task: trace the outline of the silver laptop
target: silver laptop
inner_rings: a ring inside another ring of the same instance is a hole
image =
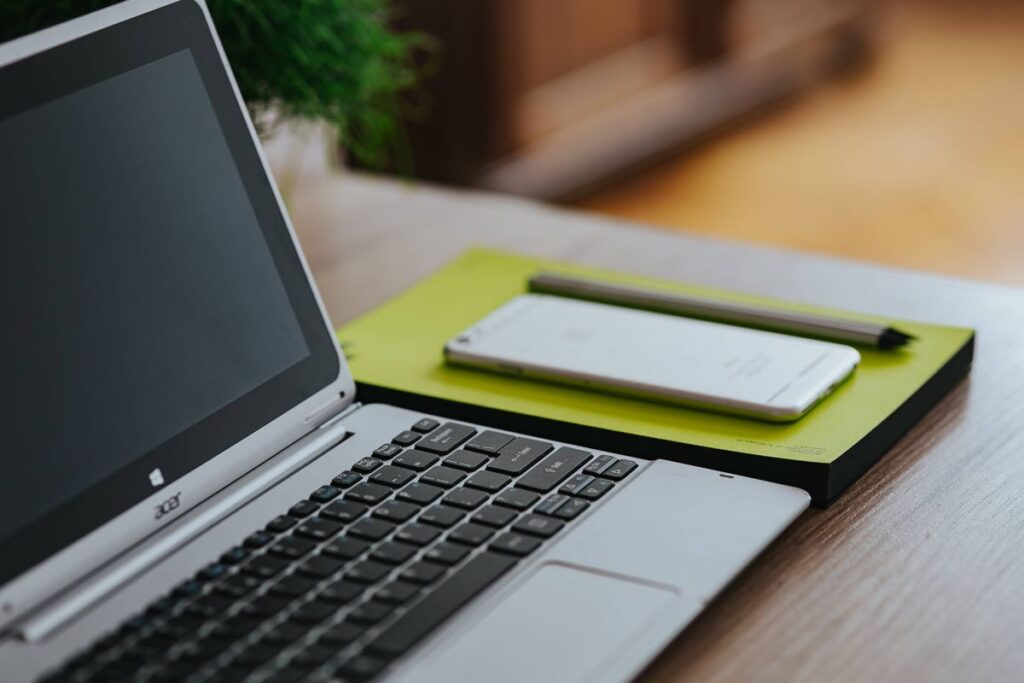
[[[730,580],[806,508],[809,496],[797,489],[645,457],[657,453],[612,453],[389,406],[361,405],[207,13],[196,0],[132,0],[0,47],[0,220],[4,228],[5,397],[0,505],[0,682],[37,681],[623,681],[634,677]]]

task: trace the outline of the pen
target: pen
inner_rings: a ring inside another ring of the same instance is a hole
[[[813,336],[837,341],[886,349],[901,347],[915,337],[889,326],[820,315],[786,311],[749,304],[743,304],[627,285],[612,284],[606,282],[547,272],[540,272],[529,279],[529,290],[534,292],[628,307],[792,334]]]

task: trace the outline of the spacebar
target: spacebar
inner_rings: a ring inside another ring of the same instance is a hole
[[[395,622],[367,644],[367,648],[376,654],[392,657],[402,655],[460,608],[516,564],[516,559],[490,552],[485,552],[472,559],[463,567],[453,574]]]

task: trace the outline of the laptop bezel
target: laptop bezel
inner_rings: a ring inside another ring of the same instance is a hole
[[[355,387],[343,356],[334,339],[331,325],[262,150],[255,128],[249,117],[208,11],[201,0],[131,0],[0,46],[0,68],[116,25],[173,5],[181,5],[200,12],[224,73],[246,134],[252,143],[278,212],[318,310],[323,329],[331,341],[331,350],[337,371],[324,379],[322,387],[266,424],[173,482],[120,513],[102,525],[0,586],[0,632],[115,559],[128,553],[132,547],[157,534],[198,504],[299,439],[317,426],[317,417],[341,411],[353,402]],[[171,496],[176,496],[179,507],[157,517],[153,510]]]

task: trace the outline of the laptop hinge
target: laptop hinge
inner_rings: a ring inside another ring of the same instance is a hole
[[[303,423],[315,426],[322,427],[330,423],[334,423],[339,416],[345,414],[352,404],[346,400],[344,392],[333,397],[315,409],[305,417],[303,419]]]
[[[132,551],[67,591],[65,595],[31,615],[13,629],[15,636],[26,642],[40,642],[57,632],[84,612],[163,560],[172,553],[325,453],[345,439],[349,434],[339,420],[350,411],[346,409],[340,411],[288,449],[294,451],[285,457],[265,462],[198,504],[195,510],[157,539],[149,541],[139,550]]]

